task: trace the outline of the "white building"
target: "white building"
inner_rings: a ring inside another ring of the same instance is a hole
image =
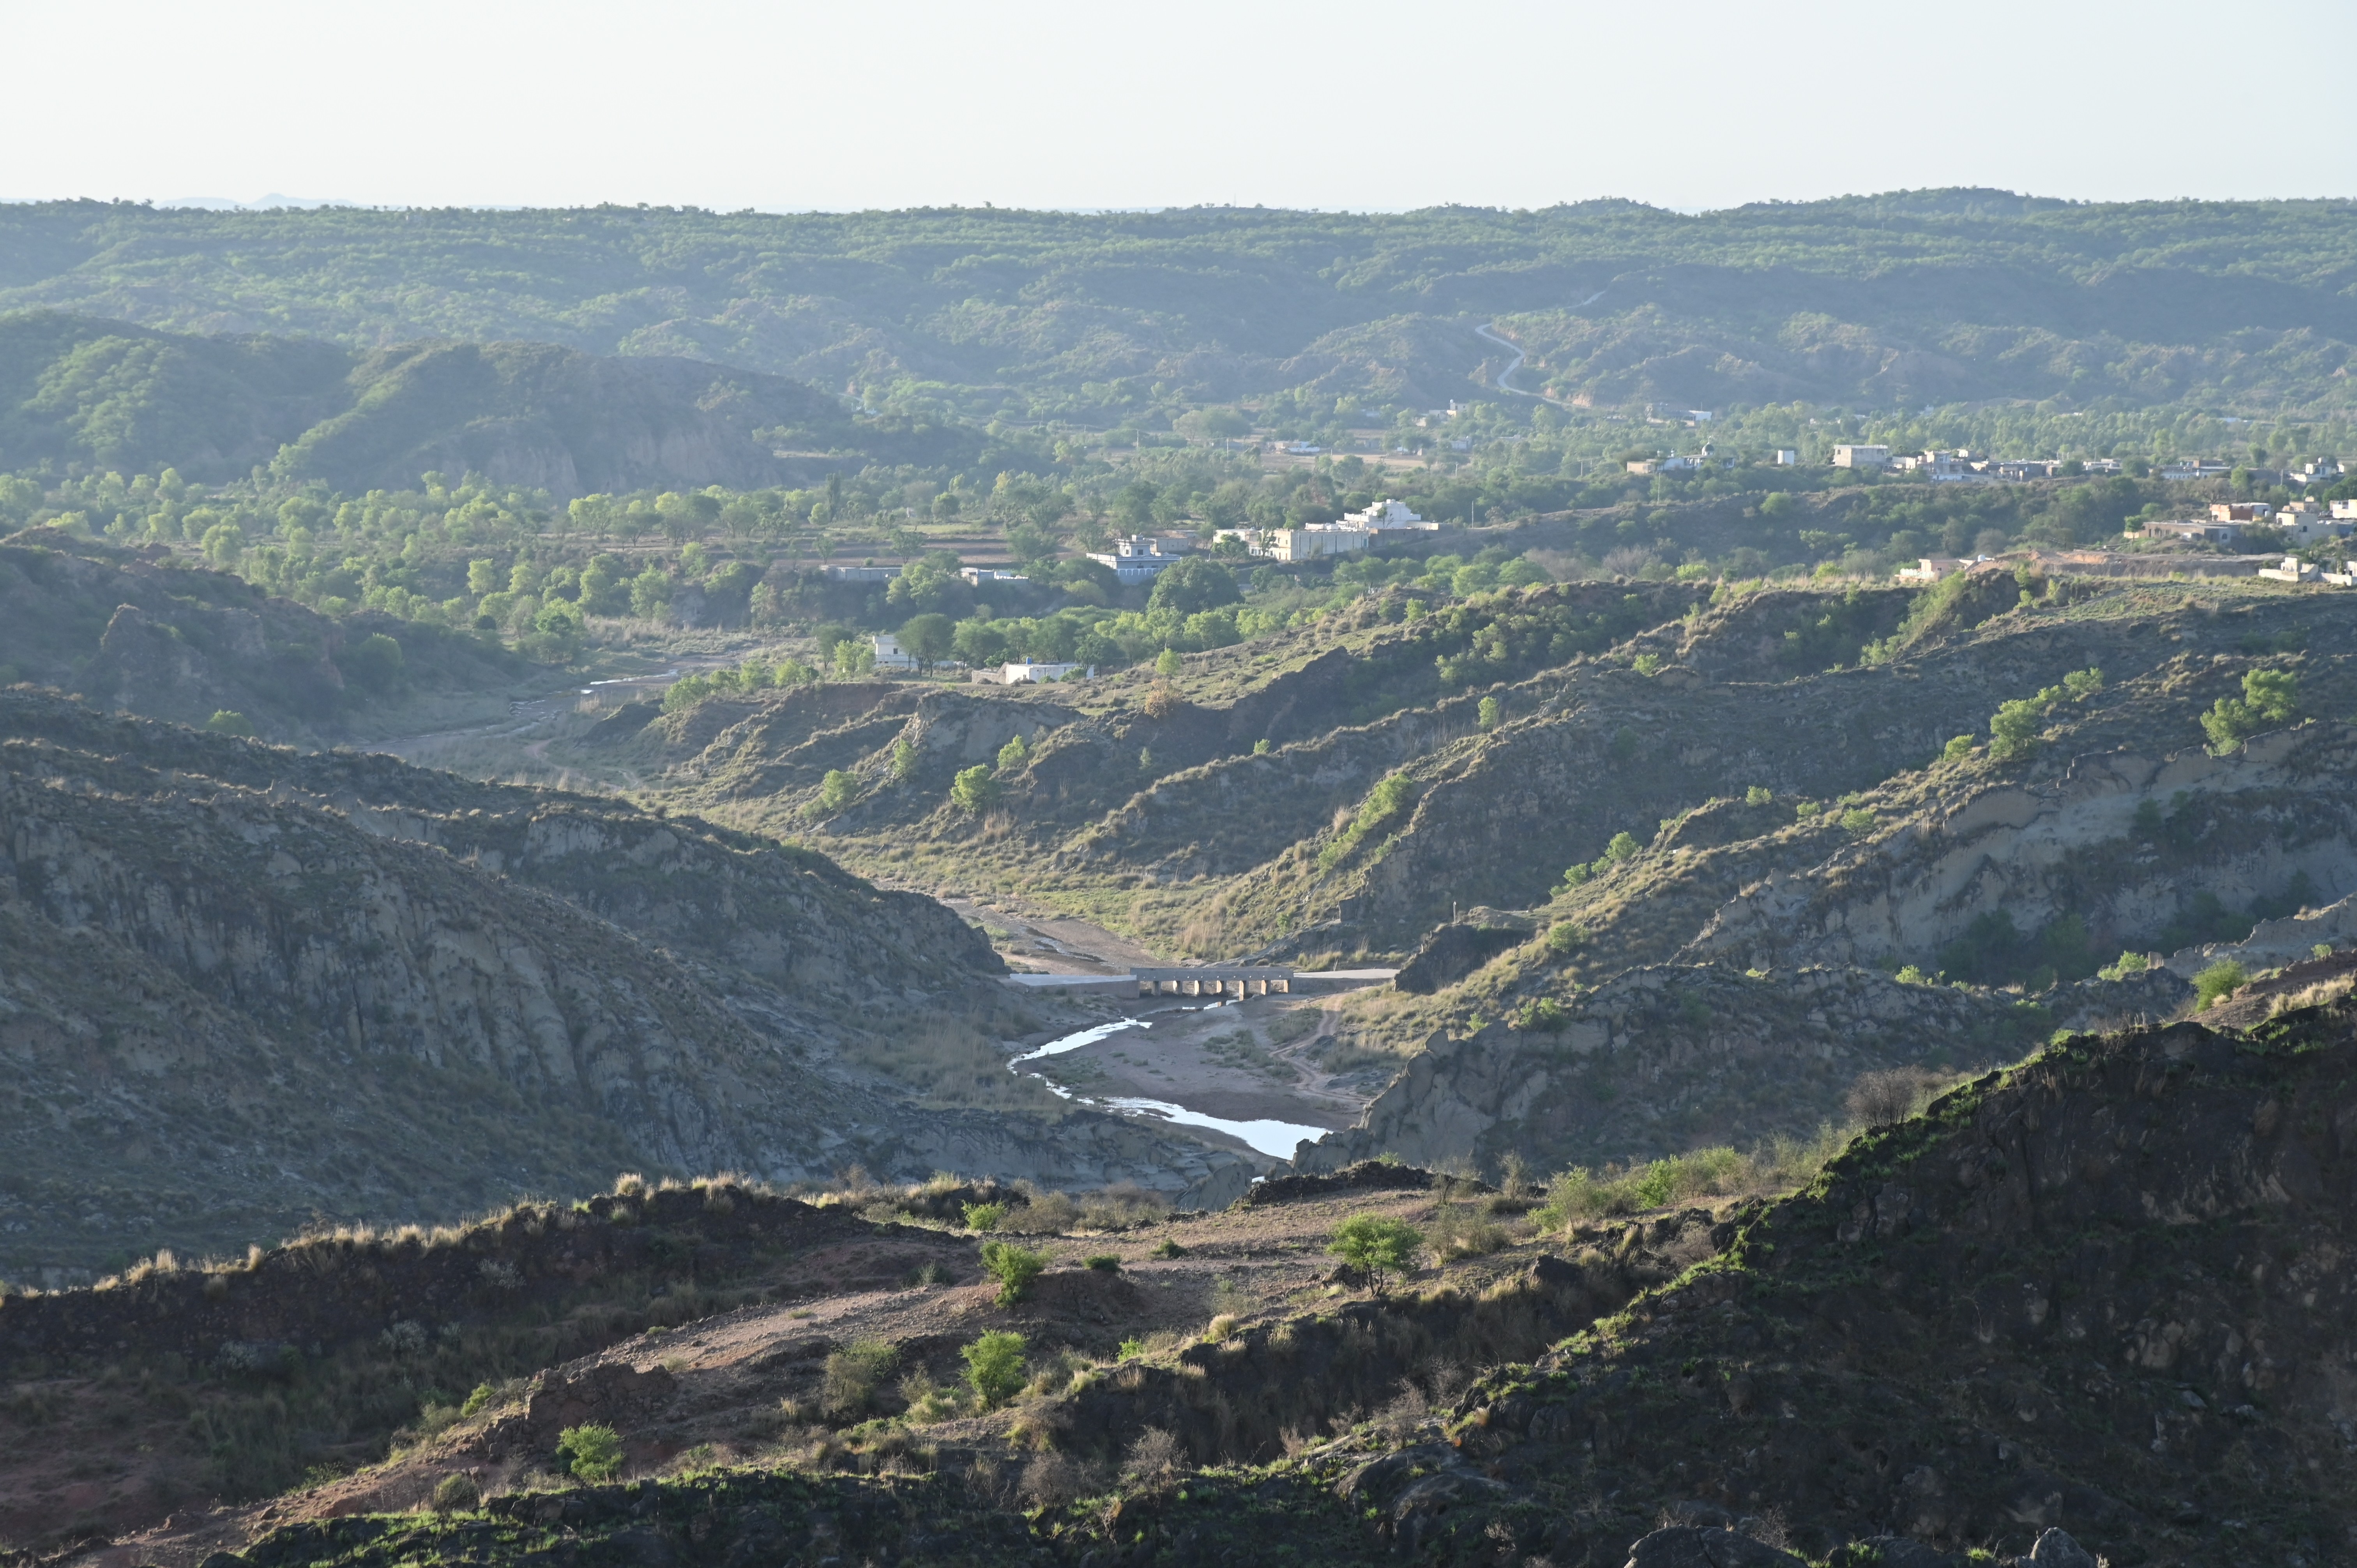
[[[2335,482],[2342,477],[2343,469],[2336,458],[2312,459],[2286,475],[2286,482],[2291,485],[2305,486]]]
[[[1895,575],[1900,580],[1929,583],[1967,569],[1975,564],[1974,560],[1956,558],[1920,558],[1916,567],[1900,569]]]
[[[1149,582],[1190,552],[1181,542],[1158,537],[1129,536],[1117,540],[1111,553],[1091,553],[1087,558],[1112,568],[1125,585]]]
[[[2302,561],[2296,555],[2286,555],[2278,567],[2260,569],[2255,575],[2261,578],[2294,583],[2320,581],[2323,575],[2320,567]]]
[[[2199,458],[2185,458],[2169,461],[2160,467],[2159,476],[2163,480],[2179,482],[2229,478],[2233,466],[2222,461],[2211,461]]]
[[[1085,668],[1075,662],[1026,661],[1004,664],[1001,671],[1000,682],[1007,685],[1060,681]],[[1093,677],[1094,668],[1087,667],[1084,673]]]
[[[830,580],[858,582],[888,582],[901,575],[899,566],[864,565],[860,566],[830,566],[823,567],[824,575]]]
[[[1800,455],[1797,449],[1788,448],[1779,448],[1774,450],[1772,461],[1775,466],[1797,466],[1800,461]]]
[[[2330,515],[2337,520],[2357,521],[2357,499],[2336,499],[2330,502]]]
[[[915,671],[918,667],[918,660],[900,648],[894,634],[877,633],[870,638],[875,659],[875,667],[878,670]]]
[[[960,575],[969,583],[980,585],[995,583],[1016,582],[1019,583],[1030,581],[1026,575],[995,569],[973,567],[961,567]]]
[[[1839,445],[1833,447],[1832,467],[1862,469],[1887,467],[1891,456],[1888,445]]]
[[[1404,503],[1394,499],[1385,499],[1362,510],[1346,513],[1340,521],[1342,525],[1375,531],[1394,530],[1437,531],[1439,524],[1424,519]]]
[[[1265,536],[1265,553],[1280,562],[1296,563],[1366,552],[1374,538],[1372,532],[1364,528],[1329,524],[1313,524],[1302,528],[1270,531]]]

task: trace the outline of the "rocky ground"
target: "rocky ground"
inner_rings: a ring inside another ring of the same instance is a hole
[[[1784,1199],[1729,1195],[1626,1215],[1562,1213],[1392,1165],[1274,1180],[1228,1212],[1171,1219],[1108,1203],[1094,1219],[1041,1198],[1003,1224],[1054,1260],[1027,1300],[1006,1306],[976,1276],[979,1239],[927,1215],[985,1192],[868,1192],[815,1209],[731,1187],[614,1194],[576,1209],[519,1211],[486,1231],[257,1260],[220,1292],[172,1278],[0,1305],[13,1411],[54,1412],[18,1449],[13,1529],[56,1539],[78,1483],[137,1473],[130,1456],[170,1430],[160,1412],[243,1399],[314,1418],[327,1365],[457,1390],[505,1325],[543,1325],[503,1343],[522,1361],[562,1323],[598,1341],[483,1382],[474,1412],[429,1402],[382,1460],[221,1511],[149,1502],[144,1528],[70,1552],[81,1562],[197,1563],[221,1549],[252,1564],[813,1561],[827,1554],[909,1563],[1622,1563],[1931,1564],[2330,1563],[2344,1555],[2354,1493],[2341,1375],[2351,1291],[2346,1125],[2357,1119],[2357,1015],[2342,1003],[2285,1012],[2240,1034],[2188,1025],[2072,1039],[1853,1141],[1806,1188]],[[240,1307],[344,1326],[342,1344],[268,1381],[188,1359]],[[1412,1222],[1426,1244],[1383,1291],[1325,1251],[1348,1219]],[[1022,1334],[1027,1387],[993,1409],[947,1391],[984,1330]],[[673,1312],[616,1312],[614,1283],[706,1256],[713,1282]],[[595,1421],[623,1435],[622,1472],[587,1487],[552,1472],[563,1430]],[[365,1330],[419,1290],[457,1330]],[[505,1263],[514,1284],[457,1293],[436,1280]]]

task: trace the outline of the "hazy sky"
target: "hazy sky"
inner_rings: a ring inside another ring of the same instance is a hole
[[[2083,198],[2357,196],[2357,129],[2334,81],[2357,55],[2357,0],[1976,0],[1973,5],[1718,0],[1674,5],[1558,0],[1130,5],[1008,0],[989,4],[461,1],[0,0],[0,35],[14,63],[0,94],[0,198],[254,199],[271,191],[386,204],[568,205],[610,201],[792,210],[960,203],[1080,208],[1232,203],[1394,209],[1447,202],[1527,207],[1614,194],[1687,209],[1912,187],[1976,184]]]

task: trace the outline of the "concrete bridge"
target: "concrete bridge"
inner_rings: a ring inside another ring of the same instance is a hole
[[[1287,967],[1217,965],[1191,967],[1135,969],[1133,974],[1139,997],[1159,994],[1252,996],[1290,992],[1296,971]]]

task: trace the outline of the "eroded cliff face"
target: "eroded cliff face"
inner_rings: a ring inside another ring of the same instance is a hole
[[[1738,958],[1756,968],[1781,962],[1923,959],[1963,936],[1977,917],[2004,910],[2021,929],[2035,930],[2063,913],[2080,914],[2101,937],[2124,943],[2162,929],[2190,897],[2206,891],[2231,908],[2245,908],[2304,876],[2311,903],[2332,903],[2357,888],[2357,809],[2341,787],[2357,758],[2357,735],[2342,725],[2319,725],[2264,736],[2227,757],[2192,747],[2157,757],[2128,750],[2077,757],[2057,776],[1992,782],[1801,872],[1774,874],[1723,904],[1686,948],[1693,959]]]
[[[2093,980],[2041,998],[2042,1006],[1989,991],[1901,983],[1878,971],[1842,964],[1749,973],[1720,965],[1667,965],[1632,969],[1577,997],[1553,1023],[1490,1024],[1466,1036],[1437,1031],[1351,1127],[1304,1146],[1296,1165],[1323,1172],[1383,1155],[1431,1165],[1461,1159],[1494,1174],[1512,1155],[1534,1170],[1636,1163],[1717,1144],[1806,1137],[1846,1120],[1845,1096],[1861,1073],[1907,1067],[1953,1074],[2016,1059],[2054,1028],[2170,1015],[2192,994],[2190,984],[2166,969],[2114,982]]]
[[[1086,1186],[1125,1180],[1172,1192],[1212,1178],[1235,1158],[1115,1118],[927,1111],[844,1064],[848,1047],[887,1047],[924,1014],[997,995],[999,965],[980,936],[929,898],[880,892],[815,855],[607,803],[449,779],[379,757],[300,756],[12,693],[0,697],[0,908],[12,936],[0,964],[0,1038],[15,1068],[8,1175],[0,1184],[0,1271],[83,1270],[160,1244],[201,1251],[274,1239],[309,1217],[444,1219],[524,1191],[594,1188],[625,1167],[682,1175],[730,1169],[788,1182],[860,1164],[879,1176],[920,1177],[942,1167]]]

